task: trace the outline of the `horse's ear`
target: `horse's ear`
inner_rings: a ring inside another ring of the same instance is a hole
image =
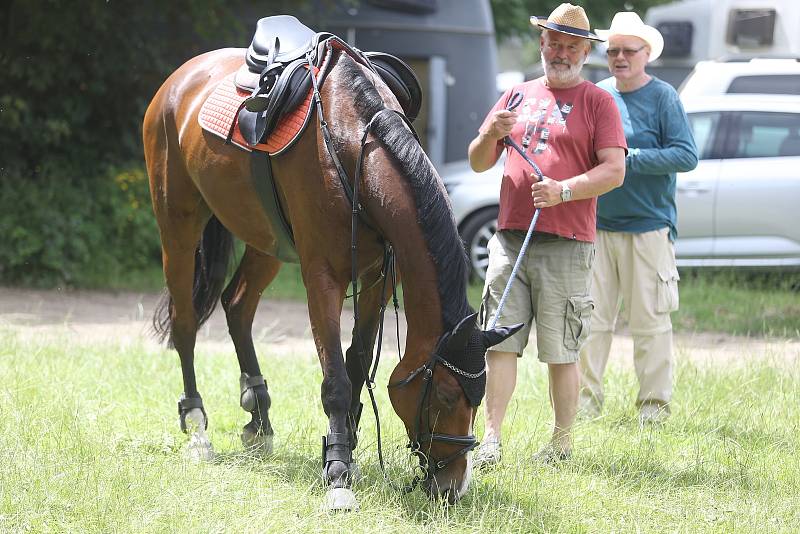
[[[462,319],[452,331],[447,342],[447,346],[448,350],[460,350],[464,348],[473,332],[476,325],[476,321],[477,313],[474,313]]]
[[[500,343],[521,329],[524,325],[524,323],[520,323],[507,327],[498,327],[488,330],[482,332],[483,344],[487,349]]]

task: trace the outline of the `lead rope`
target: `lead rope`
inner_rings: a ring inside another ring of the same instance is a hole
[[[376,353],[371,372],[367,376],[366,385],[375,418],[376,426],[377,448],[379,463],[384,480],[397,489],[398,488],[395,484],[389,477],[385,467],[382,449],[382,443],[380,421],[378,408],[374,393],[376,385],[375,381],[380,359],[382,344],[385,312],[388,300],[384,298],[389,277],[385,275],[389,269],[394,270],[394,256],[393,249],[388,244],[384,253],[384,267],[383,265],[384,278],[382,290],[381,306],[379,316],[379,324]],[[396,300],[396,286],[392,278],[392,290]]]
[[[508,281],[501,297],[498,307],[490,324],[489,329],[495,328],[509,293],[517,272],[527,249],[540,213],[540,208],[536,208],[533,217]],[[533,168],[537,175],[540,182],[543,178],[543,173],[536,163],[527,155],[517,143],[508,136],[503,137],[504,144],[516,150],[527,163]],[[509,100],[507,110],[512,111],[521,103],[523,96],[517,91]]]

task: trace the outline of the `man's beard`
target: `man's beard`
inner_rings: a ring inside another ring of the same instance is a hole
[[[589,56],[585,55],[576,64],[572,64],[567,61],[563,63],[568,65],[569,69],[565,71],[556,69],[545,60],[543,53],[540,53],[541,61],[546,77],[555,82],[562,84],[573,82],[579,79],[583,65]]]

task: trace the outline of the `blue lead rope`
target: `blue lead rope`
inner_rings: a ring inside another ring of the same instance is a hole
[[[510,276],[500,300],[499,304],[489,327],[491,329],[495,328],[497,322],[509,293],[517,272],[528,246],[537,221],[540,213],[540,209],[536,207],[532,220]],[[536,163],[523,151],[519,145],[508,136],[503,139],[505,145],[509,146],[518,152],[523,158],[534,170],[538,177],[538,181],[543,180],[543,173]],[[512,111],[522,102],[522,96],[518,91],[510,99],[506,110]]]

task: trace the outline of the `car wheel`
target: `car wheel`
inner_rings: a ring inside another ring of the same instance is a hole
[[[488,242],[497,230],[497,218],[499,209],[496,205],[481,210],[470,216],[462,226],[461,236],[465,246],[469,260],[471,275],[480,280],[485,280],[488,263]]]

